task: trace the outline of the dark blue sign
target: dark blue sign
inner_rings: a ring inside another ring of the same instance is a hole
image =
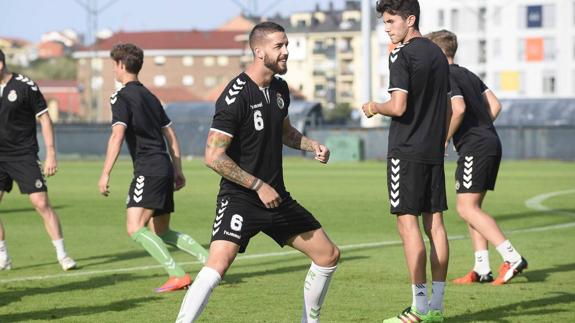
[[[536,5],[532,6],[527,6],[527,27],[530,28],[541,28],[543,24],[543,18],[542,11],[543,9],[541,5]]]

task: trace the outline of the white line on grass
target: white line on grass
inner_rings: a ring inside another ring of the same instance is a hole
[[[526,201],[525,200],[525,205],[529,208],[534,210],[551,212],[558,213],[566,215],[575,216],[575,213],[567,211],[561,210],[557,210],[549,207],[542,204],[543,201],[551,197],[562,195],[571,194],[575,193],[575,190],[566,190],[564,191],[559,191],[542,194],[534,197]]]
[[[21,277],[0,280],[0,284],[27,281],[54,279],[97,275],[126,272],[142,271],[164,267],[160,265],[150,265],[148,266],[143,266],[102,270],[82,271],[50,275]],[[553,212],[575,216],[575,213],[554,209],[543,205],[542,202],[548,198],[559,195],[575,193],[575,190],[568,190],[548,193],[539,195],[526,201],[525,204],[528,208],[540,211]],[[575,222],[521,229],[511,230],[505,231],[508,233],[519,233],[538,232],[566,228],[575,227]],[[396,245],[401,245],[401,240],[386,241],[338,246],[343,250],[348,250]],[[299,254],[298,250],[247,255],[239,255],[236,260],[243,260],[285,256]],[[449,241],[462,240],[469,237],[462,235],[449,236]],[[181,265],[200,264],[199,260],[198,261],[184,262],[178,263]]]

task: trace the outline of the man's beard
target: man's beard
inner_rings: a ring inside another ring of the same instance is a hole
[[[264,57],[264,65],[271,70],[276,74],[283,75],[287,72],[287,60],[285,68],[280,67],[278,61],[274,61],[271,59],[266,55]]]

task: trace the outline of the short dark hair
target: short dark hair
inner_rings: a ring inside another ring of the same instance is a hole
[[[126,43],[122,44],[118,44],[113,47],[110,53],[111,58],[117,63],[121,61],[124,65],[129,73],[138,74],[141,69],[143,64],[144,58],[143,50],[135,45],[130,43]]]
[[[5,60],[5,56],[4,52],[0,49],[0,62],[4,65],[6,65]]]
[[[444,29],[442,30],[436,31],[425,35],[425,37],[431,40],[443,50],[446,56],[454,58],[458,47],[457,37],[454,33]]]
[[[271,33],[280,32],[284,32],[285,34],[285,29],[280,25],[273,22],[267,21],[265,22],[261,22],[254,26],[249,35],[249,43],[250,47],[253,51],[257,42],[258,42],[264,37]]]
[[[385,12],[392,15],[397,15],[401,16],[404,20],[412,15],[416,17],[414,25],[415,30],[419,30],[419,26],[420,8],[418,0],[379,0],[376,4],[376,10],[379,14],[381,18]]]

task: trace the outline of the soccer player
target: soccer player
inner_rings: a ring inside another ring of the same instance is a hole
[[[57,163],[53,128],[45,100],[36,83],[27,77],[19,74],[9,72],[5,60],[5,55],[0,49],[0,201],[5,192],[10,192],[13,186],[13,180],[17,183],[22,194],[27,194],[33,206],[43,219],[45,228],[56,250],[57,258],[63,270],[67,271],[76,267],[75,261],[67,255],[64,245],[63,235],[59,218],[50,203],[47,192],[47,187],[44,175],[49,176],[55,175],[57,171]],[[8,255],[4,235],[4,227],[0,221],[0,270],[6,270],[11,269],[11,259]],[[39,149],[36,134],[36,118],[40,123],[46,151],[46,157],[43,169],[38,158]]]
[[[467,275],[453,281],[458,284],[463,284],[492,282],[496,285],[504,284],[528,267],[526,262],[506,238],[492,217],[481,209],[487,190],[494,190],[502,153],[501,143],[493,123],[501,109],[501,105],[493,92],[472,72],[454,63],[454,59],[458,46],[456,34],[446,30],[442,30],[425,35],[443,50],[450,65],[451,101],[452,115],[446,143],[452,138],[459,155],[456,172],[457,210],[461,218],[467,222],[475,253],[475,265]],[[494,245],[504,261],[500,268],[499,275],[494,281],[489,262],[488,241]]]
[[[444,146],[449,118],[449,69],[447,61],[439,47],[429,40],[421,36],[418,25],[420,13],[418,0],[385,0],[376,2],[376,10],[383,18],[385,29],[395,47],[391,52],[389,58],[390,79],[389,84],[390,100],[384,103],[367,102],[361,107],[368,118],[380,114],[391,117],[388,148],[387,179],[391,213],[396,215],[397,227],[403,243],[404,252],[412,284],[412,305],[397,316],[383,322],[443,322],[443,296],[449,256],[448,240],[443,222],[442,212],[447,209],[444,172]],[[419,215],[422,215],[424,230],[430,241],[430,257],[432,276],[432,296],[428,304],[426,277],[426,249],[419,226]]]
[[[212,238],[208,260],[186,294],[176,322],[192,322],[198,318],[205,306],[212,291],[218,284],[238,253],[243,253],[252,237],[262,231],[281,246],[287,245],[307,255],[312,262],[303,286],[304,304],[301,322],[319,322],[321,308],[332,276],[336,269],[340,254],[339,249],[329,238],[313,215],[294,200],[286,190],[284,185],[282,163],[282,145],[315,153],[315,159],[322,163],[328,163],[329,151],[327,147],[304,136],[291,125],[288,113],[290,101],[289,89],[285,81],[274,75],[287,73],[288,40],[283,27],[273,22],[264,22],[256,25],[250,32],[249,44],[253,54],[253,61],[246,70],[231,81],[216,102],[216,110],[208,136],[205,154],[205,164],[222,176],[212,232]]]
[[[174,210],[173,193],[185,186],[185,178],[182,171],[179,146],[175,133],[171,127],[171,123],[158,99],[138,81],[138,74],[141,69],[144,57],[142,49],[132,44],[118,44],[112,50],[110,55],[114,63],[114,72],[116,80],[124,86],[111,96],[112,118],[112,132],[109,140],[105,162],[99,182],[99,189],[101,194],[108,197],[110,176],[125,137],[133,162],[134,168],[134,176],[128,192],[127,207],[127,231],[131,238],[138,243],[157,261],[162,265],[170,277],[156,292],[168,292],[184,288],[191,283],[191,278],[182,268],[177,265],[164,244],[170,244],[197,257],[203,263],[207,258],[207,251],[188,235],[169,229],[170,215]],[[167,150],[164,137],[169,145]],[[147,229],[148,224],[154,232]]]

